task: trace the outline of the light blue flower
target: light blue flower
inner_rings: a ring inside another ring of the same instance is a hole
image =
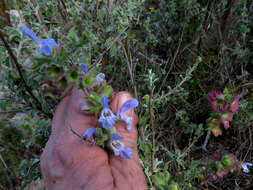
[[[95,78],[97,82],[103,82],[105,79],[105,74],[104,73],[101,73],[97,74]]]
[[[92,136],[93,136],[93,135],[97,129],[98,128],[90,128],[86,129],[86,130],[83,135],[83,139],[86,140]]]
[[[118,140],[114,140],[110,142],[111,146],[111,147],[113,151],[116,156],[119,156],[125,159],[131,159],[131,155],[133,152],[134,151],[130,148],[126,148],[124,143]]]
[[[249,167],[252,167],[253,165],[253,163],[247,162],[243,162],[242,161],[241,166],[243,169],[244,174],[245,173],[249,173],[250,171]]]
[[[123,138],[120,134],[115,132],[116,133],[112,133],[111,138],[113,140],[121,140]]]
[[[120,107],[119,111],[120,113],[125,112],[130,109],[132,109],[138,106],[139,103],[137,99],[133,98],[132,98],[128,100]]]
[[[130,117],[124,114],[127,110],[132,109],[138,106],[139,103],[137,99],[132,98],[132,99],[127,100],[120,108],[117,114],[117,118],[120,120],[124,121],[126,124],[126,126],[127,130],[131,130],[132,126],[132,117]]]
[[[101,100],[103,108],[102,110],[98,121],[102,124],[102,127],[106,129],[110,129],[113,125],[114,127],[117,118],[116,116],[109,107],[108,102],[108,98],[107,96],[103,96]]]
[[[81,64],[81,71],[84,73],[88,72],[88,69],[87,64]]]
[[[21,27],[21,29],[24,35],[28,36],[29,37],[36,42],[39,47],[39,53],[42,54],[46,54],[44,55],[49,56],[52,52],[51,47],[59,47],[59,43],[58,45],[53,38],[50,38],[42,39],[36,36],[36,35],[30,28],[25,25]]]

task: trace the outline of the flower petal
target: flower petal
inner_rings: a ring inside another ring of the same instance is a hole
[[[123,137],[118,133],[114,133],[111,135],[111,139],[114,140],[121,140]]]
[[[97,74],[95,78],[97,82],[103,82],[105,79],[105,74],[104,73],[101,73]]]
[[[211,130],[213,134],[213,135],[217,137],[217,136],[222,135],[222,131],[219,125],[213,125],[211,128]]]
[[[118,115],[118,119],[124,121],[126,123],[126,127],[129,132],[132,128],[132,117],[130,117],[124,114],[125,113],[121,113]]]
[[[84,132],[83,136],[85,139],[90,137],[94,134],[97,129],[98,128],[89,128]]]
[[[253,163],[247,162],[243,162],[242,161],[241,166],[243,169],[244,174],[245,173],[249,173],[250,171],[251,170],[247,167],[252,167],[253,165]]]
[[[59,44],[55,42],[56,41],[52,38],[47,38],[45,39],[41,39],[41,43],[42,43],[49,46],[50,47],[59,47]]]
[[[109,101],[107,96],[103,96],[101,100],[103,108],[109,108],[109,106],[108,101]]]
[[[36,35],[30,28],[25,25],[24,24],[21,28],[22,33],[27,36],[31,38],[33,40],[38,43],[39,39]]]
[[[131,159],[131,155],[133,152],[134,151],[130,148],[125,148],[120,151],[120,156],[125,159]]]
[[[118,140],[112,140],[110,144],[113,151],[116,156],[120,155],[121,150],[123,150],[125,146],[126,145],[122,142]]]
[[[84,73],[88,72],[88,69],[87,64],[81,64],[81,71]]]
[[[115,123],[117,118],[114,114],[110,109],[111,108],[104,108],[101,112],[99,119],[99,121],[102,125],[102,127],[106,129],[110,129],[113,125],[114,126]]]
[[[39,51],[40,54],[46,54],[44,55],[49,56],[51,53],[52,52],[49,46],[45,45],[41,45],[43,46],[40,46]]]
[[[220,119],[220,123],[222,123],[225,129],[231,128],[230,127],[230,122],[232,121],[233,117],[233,113],[226,113],[222,114],[222,115]]]
[[[230,107],[230,111],[234,113],[239,109],[239,101],[242,96],[244,95],[242,94],[235,96],[232,103],[231,103]]]
[[[120,113],[125,112],[130,109],[132,109],[138,106],[139,103],[137,99],[132,98],[128,100],[120,107],[119,112]]]

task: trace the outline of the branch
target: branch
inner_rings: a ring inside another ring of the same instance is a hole
[[[36,103],[36,108],[47,116],[51,118],[52,118],[52,115],[49,113],[44,112],[43,108],[42,110],[42,105],[41,103],[36,97],[33,93],[31,87],[27,85],[26,81],[22,73],[22,67],[17,60],[16,56],[15,56],[10,47],[7,41],[5,40],[4,35],[2,31],[0,31],[0,37],[3,43],[15,65],[18,72],[20,78],[26,90],[30,96]]]

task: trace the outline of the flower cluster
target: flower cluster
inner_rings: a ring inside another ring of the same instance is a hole
[[[238,161],[235,155],[233,154],[228,154],[226,155],[221,157],[216,155],[211,156],[206,165],[200,166],[206,169],[201,173],[203,174],[201,180],[202,180],[201,184],[203,185],[207,185],[212,181],[218,179],[216,178],[221,178],[230,173],[232,173],[238,169]]]
[[[116,130],[115,123],[120,120],[125,122],[126,123],[126,127],[130,132],[132,125],[132,118],[126,115],[125,112],[130,109],[132,109],[138,106],[138,102],[137,100],[133,98],[128,100],[122,105],[117,113],[113,113],[109,106],[109,100],[107,96],[102,96],[101,100],[102,108],[99,119],[99,126],[97,127],[89,128],[85,131],[83,136],[85,140],[91,140],[96,143],[101,145],[104,145],[104,143],[113,151],[116,156],[119,156],[125,159],[131,159],[131,155],[134,151],[130,148],[126,147],[126,145],[121,141],[123,138]],[[102,138],[102,143],[100,144],[101,140]]]
[[[241,94],[233,97],[230,94],[219,91],[212,91],[208,93],[208,100],[213,112],[212,116],[208,119],[208,124],[213,134],[216,136],[222,135],[222,130],[221,126],[222,126],[226,129],[230,128],[230,123],[232,120],[234,115],[237,111],[239,108],[239,102],[240,98],[244,95]]]

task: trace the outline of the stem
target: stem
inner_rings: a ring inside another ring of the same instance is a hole
[[[208,130],[203,146],[202,144],[202,148],[203,150],[208,152],[206,148],[207,145],[210,138],[211,132],[211,131],[209,128]]]
[[[152,111],[152,102],[153,94],[153,90],[151,87],[151,92],[149,98],[149,106],[150,122],[150,126],[152,130],[152,148],[151,163],[151,169],[152,173],[154,172],[154,168],[155,152],[155,132],[154,119]]]
[[[36,103],[36,108],[47,116],[51,118],[52,118],[52,115],[49,113],[47,113],[43,110],[41,102],[39,101],[33,93],[31,87],[27,85],[26,81],[22,73],[22,69],[21,66],[17,60],[16,56],[15,56],[6,40],[5,39],[3,34],[0,30],[0,37],[4,45],[13,61],[15,65],[18,72],[20,78],[27,92],[30,96]]]

